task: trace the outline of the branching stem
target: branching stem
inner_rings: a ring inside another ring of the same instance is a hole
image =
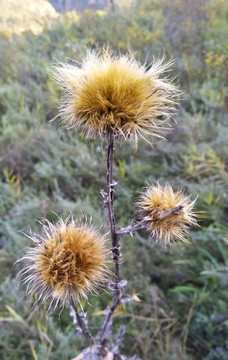
[[[101,331],[100,336],[101,341],[103,341],[106,329],[111,320],[113,315],[116,308],[120,302],[120,290],[118,285],[119,281],[119,262],[120,254],[119,237],[116,232],[116,228],[113,202],[114,198],[114,187],[115,183],[113,180],[113,173],[114,151],[114,134],[111,129],[108,134],[108,142],[107,165],[107,184],[108,190],[106,198],[106,204],[108,216],[111,237],[112,245],[112,250],[114,265],[114,274],[115,278],[114,280],[113,297],[112,306],[108,312]]]
[[[127,234],[131,234],[135,231],[145,228],[146,223],[145,222],[143,219],[142,221],[138,222],[133,222],[128,226],[123,228],[119,228],[117,232],[116,233],[119,237],[123,237],[122,236]]]
[[[96,339],[96,343],[101,345],[101,351],[102,353],[103,345],[108,339],[108,335],[114,313],[120,302],[121,293],[119,285],[120,279],[119,269],[120,263],[120,245],[119,243],[122,236],[126,234],[131,234],[132,232],[143,228],[145,225],[143,221],[136,223],[133,222],[132,224],[124,228],[120,228],[116,232],[116,227],[113,200],[114,202],[114,187],[116,184],[113,179],[114,150],[114,132],[110,129],[108,136],[107,166],[107,193],[101,190],[101,194],[104,199],[104,204],[107,211],[110,231],[112,246],[112,253],[114,264],[114,276],[115,276],[112,289],[113,294],[113,298],[111,307],[107,309],[106,316],[102,327]],[[91,346],[95,344],[95,342],[92,336],[89,332],[83,315],[79,314],[76,306],[72,300],[72,306],[75,312],[77,323],[81,330],[84,336],[88,339]]]

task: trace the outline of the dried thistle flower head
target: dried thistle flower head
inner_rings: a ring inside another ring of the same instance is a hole
[[[89,137],[99,137],[104,138],[111,128],[114,133],[115,137],[133,141],[137,143],[138,135],[149,135],[152,140],[156,137],[160,138],[171,129],[168,121],[172,115],[175,109],[175,100],[179,94],[176,86],[163,76],[173,62],[164,64],[162,60],[153,62],[147,67],[136,61],[132,56],[128,55],[116,57],[107,51],[100,56],[95,53],[89,53],[81,65],[77,63],[74,65],[61,64],[54,67],[54,71],[56,79],[63,87],[65,94],[64,103],[60,108],[60,112],[63,122],[67,128],[71,128],[82,131]]]
[[[165,247],[171,243],[182,242],[187,242],[186,237],[189,226],[197,225],[196,219],[196,215],[192,210],[196,199],[192,202],[189,196],[185,196],[181,191],[174,192],[171,186],[168,184],[164,186],[159,185],[149,185],[139,198],[138,204],[142,218],[145,220],[145,226],[151,234],[152,238],[164,244]]]
[[[55,309],[57,305],[68,305],[72,302],[81,298],[86,298],[88,292],[95,291],[98,285],[103,285],[106,279],[108,252],[105,245],[106,241],[104,237],[97,231],[86,224],[76,225],[72,218],[69,218],[65,221],[61,220],[55,225],[47,220],[43,223],[43,235],[41,236],[34,234],[27,236],[33,241],[34,246],[30,248],[21,260],[25,260],[25,265],[21,272],[24,279],[24,283],[28,283],[27,292],[32,294],[39,293],[38,301],[44,302],[47,299],[51,299],[50,308],[55,304]]]

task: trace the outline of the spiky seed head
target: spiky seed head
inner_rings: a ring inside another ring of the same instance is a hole
[[[60,111],[63,122],[66,128],[71,128],[82,131],[89,137],[97,137],[104,138],[108,133],[110,129],[114,132],[115,137],[133,141],[137,144],[138,136],[148,135],[152,141],[156,138],[163,138],[163,135],[170,131],[170,126],[169,121],[175,110],[175,105],[179,92],[174,84],[168,79],[164,77],[164,73],[168,70],[172,62],[164,64],[164,59],[158,61],[154,61],[148,66],[142,65],[134,59],[133,55],[117,56],[113,56],[110,52],[106,51],[103,55],[89,52],[82,64],[75,63],[75,65],[61,64],[54,67],[54,75],[63,88],[65,96]]]
[[[51,310],[58,305],[68,305],[73,301],[77,301],[81,298],[87,298],[87,293],[96,291],[97,285],[104,285],[106,280],[108,251],[106,247],[106,239],[96,230],[85,223],[77,225],[72,218],[68,218],[64,222],[61,218],[56,225],[46,220],[42,223],[43,227],[43,235],[41,236],[34,234],[28,236],[33,242],[33,247],[29,248],[22,259],[26,263],[21,273],[24,278],[24,283],[28,284],[27,289],[27,293],[39,293],[38,300],[42,303],[47,299],[51,299],[50,306]]]
[[[189,196],[184,195],[182,191],[174,192],[172,188],[169,184],[162,186],[159,184],[148,186],[144,192],[140,196],[138,203],[142,219],[145,221],[145,227],[150,233],[152,238],[157,242],[162,243],[166,247],[172,243],[183,242],[187,242],[186,237],[190,226],[197,226],[196,215],[193,211],[193,207],[196,200],[192,201]]]

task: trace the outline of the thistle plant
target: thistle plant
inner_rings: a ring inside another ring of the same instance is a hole
[[[27,261],[26,265],[22,271],[22,274],[30,273],[27,278],[28,286],[31,292],[38,291],[40,294],[38,301],[44,302],[46,299],[50,299],[50,309],[59,305],[68,306],[73,304],[82,298],[87,299],[87,293],[95,290],[97,285],[101,285],[105,282],[107,270],[107,265],[108,253],[105,245],[106,241],[105,237],[99,233],[87,224],[76,225],[73,219],[69,217],[64,222],[61,218],[58,223],[54,225],[47,220],[43,224],[43,236],[39,236],[31,233],[30,237],[34,243],[34,247],[28,250],[26,256]]]
[[[36,301],[42,303],[49,299],[49,309],[52,310],[59,306],[69,307],[78,328],[88,341],[89,345],[83,352],[83,359],[103,359],[110,350],[116,359],[128,359],[120,353],[119,348],[124,338],[125,326],[121,326],[116,336],[116,340],[111,341],[113,316],[117,307],[123,302],[134,300],[131,296],[124,293],[123,288],[127,285],[127,281],[121,279],[120,266],[120,251],[122,239],[125,235],[141,229],[147,231],[150,241],[162,243],[166,248],[172,244],[187,242],[187,233],[190,226],[196,225],[196,215],[193,210],[194,202],[181,191],[175,192],[169,184],[163,186],[158,183],[149,185],[141,194],[137,200],[138,220],[123,228],[116,225],[114,207],[114,187],[118,184],[113,178],[114,153],[115,141],[131,141],[137,145],[139,136],[152,144],[158,139],[163,139],[171,129],[171,120],[175,112],[177,101],[180,93],[174,83],[164,76],[172,63],[164,63],[164,59],[159,61],[154,61],[148,66],[139,64],[132,55],[114,57],[110,52],[105,51],[103,55],[90,52],[81,64],[76,62],[72,65],[60,64],[54,67],[55,77],[62,87],[64,94],[60,110],[63,127],[82,132],[89,138],[97,137],[107,145],[107,188],[100,190],[109,224],[109,234],[102,234],[90,224],[74,221],[72,216],[64,221],[60,219],[56,225],[47,220],[43,222],[43,232],[42,236],[35,234],[28,235],[33,242],[33,246],[27,252],[23,258],[25,263],[22,273],[29,294],[38,294]],[[97,334],[91,334],[84,311],[79,303],[81,299],[87,299],[88,292],[97,292],[98,286],[107,287],[112,293],[112,302],[104,311],[105,319]]]

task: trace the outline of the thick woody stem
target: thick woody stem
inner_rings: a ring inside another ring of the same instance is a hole
[[[77,307],[72,299],[71,304],[71,306],[73,309],[75,313],[77,324],[80,329],[85,337],[87,338],[90,344],[90,346],[94,345],[95,342],[92,336],[88,330],[84,316],[84,315],[79,313]]]

